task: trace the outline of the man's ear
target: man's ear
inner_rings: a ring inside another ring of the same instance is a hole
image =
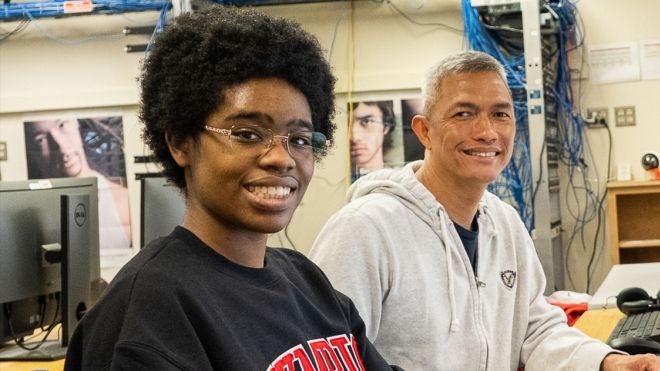
[[[429,135],[429,124],[430,124],[428,120],[425,116],[421,115],[415,115],[411,121],[411,127],[418,139],[427,150],[431,150],[431,141]]]
[[[165,136],[168,147],[171,154],[177,164],[181,167],[185,167],[189,164],[190,160],[190,154],[189,152],[192,147],[190,143],[191,143],[191,138],[187,138],[183,140],[178,140],[174,139],[170,133],[166,133]]]

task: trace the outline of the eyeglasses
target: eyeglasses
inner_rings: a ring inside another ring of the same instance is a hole
[[[356,126],[356,124],[359,124],[359,126],[366,130],[375,130],[380,129],[379,126],[384,124],[382,120],[378,120],[375,118],[371,116],[363,116],[361,117],[356,117],[353,122],[353,126]]]
[[[211,126],[205,124],[204,129],[228,137],[232,149],[237,150],[246,155],[260,156],[266,153],[273,147],[275,138],[279,138],[289,154],[293,159],[304,160],[320,156],[325,153],[331,143],[323,133],[310,131],[301,131],[291,132],[286,135],[275,135],[272,130],[260,126],[252,125],[235,125],[228,129],[224,129]]]

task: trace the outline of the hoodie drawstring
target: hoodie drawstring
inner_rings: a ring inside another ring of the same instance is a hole
[[[450,307],[450,326],[449,330],[453,333],[458,331],[459,324],[460,324],[457,318],[457,314],[455,294],[455,287],[453,275],[452,256],[451,258],[450,238],[447,231],[452,225],[450,221],[447,218],[444,212],[438,213],[441,218],[441,225],[443,226],[441,230],[441,238],[444,245],[447,263],[447,271],[448,291]]]

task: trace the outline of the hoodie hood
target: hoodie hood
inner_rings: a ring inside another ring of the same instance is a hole
[[[415,173],[423,164],[423,159],[409,163],[401,169],[384,169],[372,172],[361,177],[350,186],[347,192],[347,201],[350,202],[358,198],[375,193],[387,194],[396,198],[417,216],[436,231],[442,221],[446,219],[452,227],[453,224],[446,214],[444,207],[437,201],[433,195],[422,183],[417,180]],[[481,200],[478,209],[478,215],[485,216],[489,219],[489,227],[493,224],[492,217],[488,212],[488,203],[498,198],[486,190]],[[496,232],[489,228],[490,233]]]
[[[385,169],[372,172],[360,178],[349,187],[347,194],[347,198],[348,202],[369,194],[376,193],[381,193],[388,194],[396,198],[401,202],[418,217],[435,230],[437,230],[437,226],[439,221],[438,214],[440,210],[444,213],[444,209],[422,183],[417,180],[415,173],[422,165],[423,161],[419,160],[408,164],[403,169]]]

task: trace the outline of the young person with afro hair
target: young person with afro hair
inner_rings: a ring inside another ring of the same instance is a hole
[[[367,340],[364,324],[350,299],[335,290],[319,268],[295,250],[266,247],[267,235],[285,228],[310,182],[316,162],[323,157],[334,132],[334,79],[317,40],[292,21],[276,19],[249,9],[212,5],[201,11],[180,15],[158,36],[142,70],[140,116],[145,125],[143,136],[168,179],[182,190],[187,203],[184,221],[169,235],[152,241],[119,272],[99,302],[84,316],[70,341],[65,370],[380,370],[391,369]]]

